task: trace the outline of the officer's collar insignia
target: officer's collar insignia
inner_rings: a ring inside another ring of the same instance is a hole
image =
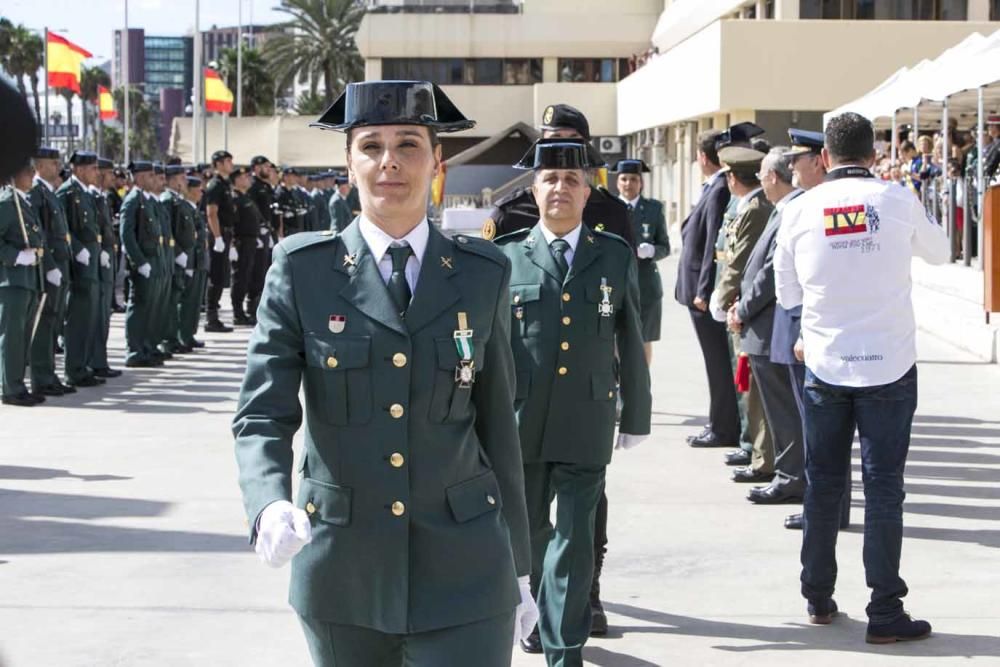
[[[594,242],[594,238],[592,235],[588,234],[586,237],[587,242],[591,244],[595,243]]]
[[[528,236],[525,241],[525,245],[530,248],[535,246],[536,242],[536,238],[533,236]]]
[[[357,259],[357,252],[351,254],[345,254],[343,260],[343,267],[355,267]]]
[[[441,262],[441,267],[449,269],[453,269],[452,261],[452,257],[447,257],[443,256],[440,258]]]

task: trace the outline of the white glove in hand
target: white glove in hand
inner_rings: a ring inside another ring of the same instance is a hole
[[[89,265],[90,255],[89,251],[85,248],[82,248],[79,253],[75,256],[75,260],[79,263],[85,265]]]
[[[186,266],[188,258],[187,254],[184,252],[182,252],[178,255],[177,255],[174,261],[179,267],[183,268]]]
[[[33,266],[36,262],[37,255],[33,249],[25,249],[20,251],[16,257],[14,265],[17,266]]]
[[[258,249],[262,249],[264,248],[264,244],[262,238],[258,238],[256,241],[256,248]]]
[[[185,275],[190,278],[193,277],[194,273],[194,270],[190,269],[186,269],[185,271]]]
[[[100,265],[105,268],[110,268],[111,264],[111,260],[110,256],[106,251],[102,250],[100,254]]]
[[[311,526],[308,515],[288,501],[280,500],[267,505],[259,517],[255,550],[263,562],[274,568],[279,568],[287,563],[307,544],[311,541]]]
[[[715,320],[722,323],[726,323],[726,309],[718,302],[717,293],[713,291],[709,304],[709,311],[713,318]]]
[[[234,246],[231,246],[229,252],[229,260],[234,262],[238,260],[238,256],[239,258],[238,252]]]
[[[519,577],[518,581],[521,597],[521,603],[516,607],[515,616],[514,636],[513,640],[515,645],[521,640],[526,638],[530,635],[538,621],[539,617],[539,613],[535,602],[531,594],[529,576]]]
[[[642,443],[649,436],[645,435],[635,435],[624,433],[619,433],[617,441],[615,445],[615,449],[629,450],[635,447]]]
[[[214,252],[219,253],[223,253],[225,250],[225,242],[223,238],[220,237],[215,239],[213,249]]]
[[[654,257],[655,252],[655,248],[652,244],[646,243],[640,243],[637,249],[637,256],[642,259],[646,259]]]
[[[148,280],[151,274],[151,265],[147,262],[140,266],[137,271],[141,275]]]
[[[62,277],[62,272],[57,267],[46,272],[46,281],[58,288],[61,285]]]

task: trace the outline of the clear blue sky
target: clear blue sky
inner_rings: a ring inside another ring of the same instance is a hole
[[[112,30],[123,27],[125,0],[1,0],[0,15],[29,28],[41,30],[46,27],[65,36],[94,54],[94,65],[111,59],[113,52]],[[129,27],[143,28],[148,35],[174,36],[193,33],[195,18],[195,0],[129,0]],[[239,5],[242,1],[244,23],[269,24],[285,20],[287,15],[272,9],[280,4],[279,0],[200,0],[200,26],[203,30],[213,26],[236,26]]]

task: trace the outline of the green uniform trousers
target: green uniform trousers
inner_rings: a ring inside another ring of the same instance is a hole
[[[187,283],[190,279],[184,274],[183,270],[179,270],[180,275],[173,275],[169,282],[169,291],[167,295],[163,328],[161,336],[161,343],[164,350],[172,352],[180,344],[179,329],[179,309],[181,297]]]
[[[68,383],[72,384],[92,375],[89,356],[91,345],[90,340],[95,334],[97,328],[100,288],[98,281],[81,281],[71,283],[66,322],[64,332],[65,362],[65,375]]]
[[[582,650],[590,632],[591,614],[589,601],[594,565],[594,535],[596,510],[605,486],[605,466],[544,462],[524,466],[525,486],[532,551],[531,581],[540,613],[539,630],[547,664],[551,667],[577,667],[583,665]],[[549,517],[552,499],[557,501],[556,523],[554,528]]]
[[[170,290],[172,279],[170,274],[154,276],[154,287],[156,291],[155,302],[152,313],[152,318],[147,332],[148,344],[154,349],[158,349],[163,336],[168,315]]]
[[[37,390],[44,386],[55,385],[58,381],[55,369],[55,346],[57,333],[66,314],[67,296],[69,284],[66,278],[69,274],[68,266],[59,266],[64,278],[58,287],[46,281],[45,286],[46,299],[35,336],[31,344],[30,363],[32,389]]]
[[[152,323],[154,318],[153,314],[159,292],[154,278],[145,278],[135,270],[129,272],[131,287],[131,293],[126,312],[125,327],[128,360],[141,360],[148,359],[152,350],[148,330]]]
[[[509,613],[473,623],[426,632],[404,635],[394,635],[363,627],[333,624],[307,617],[299,616],[315,667],[509,667],[512,659],[514,614]]]
[[[31,290],[19,287],[0,287],[0,375],[3,396],[15,396],[27,390],[24,382],[25,372],[28,361],[30,331],[38,297],[37,293]]]
[[[90,353],[88,357],[90,367],[95,370],[109,368],[107,353],[107,344],[109,337],[114,291],[114,285],[113,280],[102,279],[99,283],[98,304],[98,311],[96,327],[92,336]]]
[[[181,295],[179,307],[179,342],[189,346],[194,343],[200,319],[200,308],[204,300],[207,283],[207,271],[195,270],[193,277],[187,279],[184,290]]]

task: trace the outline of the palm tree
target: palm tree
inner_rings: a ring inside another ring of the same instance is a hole
[[[0,66],[9,73],[8,62],[11,46],[11,34],[14,28],[13,24],[8,18],[0,17]]]
[[[130,123],[129,146],[132,159],[152,159],[159,154],[157,143],[152,109],[139,88],[129,87]],[[112,91],[115,106],[119,119],[124,119],[124,89],[120,87]],[[115,159],[123,159],[124,150],[118,147],[119,152],[115,153]],[[109,148],[106,152],[110,152],[110,143]]]
[[[365,11],[363,5],[355,0],[287,0],[275,10],[288,14],[291,19],[277,26],[284,31],[270,39],[263,46],[264,56],[271,65],[273,76],[280,89],[285,89],[297,79],[309,79],[311,92],[316,94],[320,78],[324,84],[324,100],[329,105],[349,82],[362,79],[364,75],[364,66],[355,41],[355,35]]]
[[[83,103],[83,112],[84,138],[88,133],[88,126],[90,130],[90,135],[94,140],[96,146],[97,123],[99,122],[99,110],[95,113],[91,113],[91,107],[96,105],[98,96],[98,86],[110,87],[110,77],[104,70],[98,67],[83,67],[81,73],[81,96]]]
[[[265,60],[259,50],[244,46],[242,53],[242,74],[243,94],[242,98],[243,114],[248,116],[265,115],[272,115],[274,110],[274,82]],[[237,87],[237,49],[227,47],[220,52],[218,65],[220,74],[235,95]]]
[[[327,109],[329,105],[322,96],[317,93],[306,91],[298,96],[295,102],[294,107],[295,112],[299,115],[308,116],[321,114]]]
[[[36,35],[22,25],[18,25],[9,30],[10,43],[5,68],[15,80],[19,91],[27,100],[27,91],[24,84],[24,77],[37,76],[37,72],[43,62],[43,46],[41,38]],[[37,116],[38,103],[36,98],[35,106]]]

